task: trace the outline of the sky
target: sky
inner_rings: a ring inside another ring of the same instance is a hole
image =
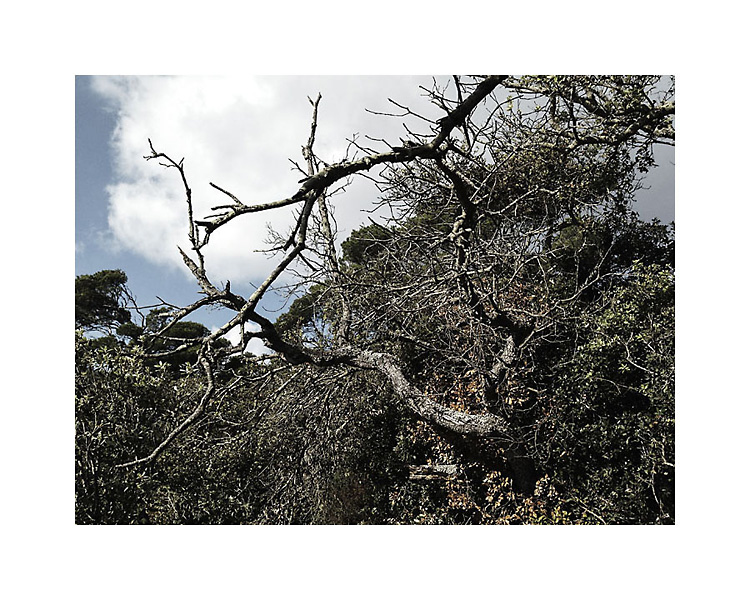
[[[209,185],[211,181],[251,204],[286,198],[298,189],[300,176],[289,159],[302,163],[301,148],[309,136],[312,108],[308,99],[321,94],[315,147],[319,156],[330,163],[344,158],[354,135],[363,143],[367,134],[392,140],[404,135],[402,120],[367,113],[394,111],[387,97],[413,105],[421,102],[425,116],[439,116],[438,109],[421,99],[419,85],[431,86],[431,77],[258,77],[236,78],[208,77],[77,77],[76,82],[76,275],[114,268],[124,269],[140,306],[155,304],[158,298],[183,306],[197,299],[197,285],[182,260],[176,246],[188,251],[186,203],[178,172],[145,160],[149,137],[157,150],[177,160],[183,157],[196,217],[208,215],[213,205],[225,203],[228,199]],[[273,263],[262,253],[270,226],[283,233],[293,221],[292,207],[239,219],[218,231],[205,249],[208,274],[217,284],[231,279],[233,291],[246,295],[264,278]],[[342,239],[366,220],[376,190],[364,179],[355,179],[342,201],[334,201],[333,213]],[[224,323],[225,310],[202,311],[193,317],[212,328]],[[278,299],[270,295],[261,306],[272,317],[284,308]],[[421,125],[412,118],[409,126],[418,129]]]
[[[177,171],[146,160],[149,137],[157,150],[184,162],[197,219],[210,214],[210,207],[227,202],[227,198],[208,184],[212,181],[250,205],[289,197],[299,186],[300,176],[289,159],[302,163],[301,148],[308,138],[312,108],[309,99],[321,94],[315,149],[322,159],[331,163],[353,155],[348,139],[378,148],[367,136],[396,142],[404,133],[404,123],[416,132],[428,132],[426,123],[414,118],[400,119],[372,113],[401,112],[389,98],[427,117],[437,118],[443,113],[426,99],[421,87],[432,87],[431,76],[323,76],[233,77],[163,76],[77,76],[75,82],[75,260],[76,275],[117,268],[125,271],[140,306],[152,305],[161,300],[184,306],[198,298],[198,287],[182,260],[176,246],[189,250],[185,194]],[[284,233],[293,221],[293,207],[239,218],[215,233],[205,251],[208,274],[218,286],[231,279],[233,291],[247,296],[271,269],[273,258],[257,251],[264,248],[269,226]],[[662,146],[656,149],[658,168],[651,172],[636,206],[644,219],[674,220],[674,149]],[[333,200],[333,211],[342,241],[367,219],[377,192],[369,181],[356,177],[345,194]],[[223,324],[229,312],[209,308],[191,317],[213,328]],[[260,308],[273,319],[284,306],[279,298],[269,295]]]

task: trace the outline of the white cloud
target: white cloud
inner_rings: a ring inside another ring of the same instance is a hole
[[[252,338],[246,347],[245,352],[253,354],[260,356],[260,355],[271,354],[273,351],[268,348],[261,339],[257,338]]]
[[[309,134],[311,107],[307,99],[322,93],[315,150],[329,163],[343,158],[349,138],[355,133],[396,141],[405,134],[400,120],[367,114],[365,108],[381,111],[395,110],[387,101],[388,96],[434,117],[440,112],[419,95],[418,85],[430,85],[430,78],[420,77],[97,77],[93,79],[94,90],[107,100],[117,115],[117,126],[111,143],[117,179],[109,186],[109,223],[115,242],[155,263],[184,269],[176,245],[188,251],[186,203],[178,172],[142,159],[149,152],[148,137],[158,150],[178,160],[184,157],[187,177],[193,192],[195,217],[205,217],[215,205],[225,203],[227,198],[209,186],[210,181],[238,196],[245,203],[256,204],[288,197],[296,191],[301,174],[291,171],[290,158],[302,164],[301,149]],[[292,223],[292,208],[243,217],[215,232],[206,253],[209,273],[216,281],[230,279],[239,283],[259,282],[269,270],[268,257],[255,251],[264,248],[268,224],[284,232]],[[361,210],[370,206],[376,192],[358,183],[348,194],[335,199],[335,214],[343,237],[367,219]],[[413,125],[423,132],[426,126],[414,121]]]
[[[251,338],[244,351],[245,354],[263,355],[273,353],[264,343],[260,338]],[[240,344],[241,336],[240,327],[236,326],[226,333],[223,337],[229,340],[234,345]],[[245,323],[246,331],[259,331],[260,327],[254,323],[250,322],[246,324]],[[212,332],[218,331],[218,327],[215,326],[211,328]]]

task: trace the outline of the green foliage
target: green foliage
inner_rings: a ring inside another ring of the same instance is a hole
[[[115,465],[151,451],[163,433],[174,422],[165,415],[176,408],[174,385],[163,369],[151,369],[144,364],[142,349],[136,348],[125,350],[120,345],[105,347],[76,333],[75,357],[76,361],[75,395],[76,409],[76,522],[81,524],[92,523],[132,523],[147,522],[147,517],[141,498],[153,483],[148,474],[115,469]]]
[[[372,224],[358,229],[353,232],[348,239],[342,243],[342,256],[345,261],[352,265],[364,265],[375,258],[384,251],[388,243],[392,238],[392,233],[386,228],[378,224]]]
[[[144,329],[131,322],[121,324],[116,330],[117,335],[124,338],[129,338],[134,342],[139,340],[140,336],[144,334]]]
[[[288,310],[277,318],[276,325],[279,331],[298,343],[302,343],[310,338],[315,329],[315,324],[320,318],[324,309],[325,297],[325,287],[320,285],[314,285],[302,296],[294,300]]]
[[[117,464],[147,455],[191,411],[205,386],[191,369],[175,380],[165,366],[148,366],[141,347],[96,348],[92,341],[76,334],[76,522],[80,524],[201,524],[279,523],[342,523],[381,522],[387,502],[387,483],[394,465],[389,453],[395,442],[395,426],[400,420],[369,376],[358,373],[347,379],[335,374],[350,402],[325,400],[327,377],[322,380],[306,367],[301,372],[281,374],[267,380],[267,390],[249,388],[240,381],[193,428],[149,467],[118,469]],[[281,388],[293,395],[275,393]]]
[[[301,381],[282,374],[260,394],[254,387],[237,386],[187,435],[150,467],[136,470],[115,469],[114,464],[148,454],[194,405],[203,384],[189,371],[176,381],[167,370],[148,366],[140,347],[97,348],[95,342],[76,336],[76,389],[77,523],[400,523],[447,524],[672,522],[674,518],[673,345],[673,274],[668,267],[635,263],[627,281],[609,300],[607,308],[587,322],[574,358],[555,377],[556,395],[545,404],[526,403],[526,410],[546,412],[536,433],[542,443],[535,460],[544,474],[529,493],[514,488],[512,458],[490,443],[462,445],[430,427],[399,414],[374,376],[353,372],[332,375],[338,384],[336,397],[326,397],[332,388],[313,371]],[[458,385],[449,381],[435,384],[435,394],[448,387],[447,404],[470,412],[480,400],[478,380],[470,377]],[[424,481],[410,479],[408,466],[418,464],[457,464],[456,475]]]
[[[146,317],[144,329],[130,327],[118,328],[118,334],[131,337],[140,342],[136,336],[146,335],[143,339],[149,352],[154,353],[168,352],[176,349],[186,343],[192,341],[199,341],[211,332],[206,327],[200,323],[189,321],[180,321],[174,324],[163,334],[156,336],[169,322],[171,318],[169,309],[165,308],[153,309]],[[155,362],[163,362],[167,364],[171,372],[176,373],[186,364],[195,364],[198,354],[198,348],[197,344],[173,354],[158,358]],[[215,347],[220,348],[230,346],[229,340],[221,339],[216,342]],[[152,365],[155,361],[149,359]]]
[[[571,497],[608,522],[627,523],[674,523],[674,272],[670,267],[635,263],[625,285],[614,293],[603,311],[589,320],[580,332],[586,341],[577,347],[573,357],[560,365],[556,396],[551,402],[548,437],[557,441],[548,446],[548,466],[557,481],[563,482]]]
[[[121,305],[129,293],[126,286],[127,280],[126,274],[120,270],[103,270],[91,275],[85,275],[77,276],[75,282],[75,312],[76,328],[89,329],[109,329],[128,322],[132,319],[129,312]]]

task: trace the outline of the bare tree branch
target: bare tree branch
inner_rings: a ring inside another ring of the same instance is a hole
[[[404,409],[434,425],[457,434],[515,441],[519,435],[509,420],[484,406],[478,413],[442,405],[408,377],[396,354],[377,345],[385,341],[414,339],[414,345],[441,355],[441,365],[474,365],[482,384],[484,402],[490,404],[493,390],[506,381],[541,336],[551,336],[566,321],[569,308],[617,273],[607,271],[608,253],[588,258],[585,242],[578,247],[553,246],[565,227],[578,227],[584,239],[586,218],[610,200],[608,188],[577,186],[576,169],[592,169],[585,146],[601,145],[621,161],[621,146],[639,137],[668,137],[674,102],[653,103],[642,97],[628,105],[607,88],[608,79],[595,79],[585,91],[570,79],[512,79],[508,76],[489,76],[468,84],[454,77],[458,100],[449,99],[435,86],[432,99],[447,112],[427,137],[408,132],[411,138],[380,154],[351,142],[365,157],[326,164],[314,151],[321,95],[313,100],[310,133],[302,152],[307,173],[294,195],[272,202],[250,206],[214,183],[210,185],[233,201],[213,208],[214,213],[202,220],[193,219],[192,198],[182,163],[156,151],[150,140],[151,158],[179,171],[187,199],[190,241],[197,260],[178,250],[206,297],[175,313],[158,335],[164,335],[173,324],[200,307],[216,303],[237,313],[204,339],[188,340],[171,353],[199,344],[209,386],[195,411],[149,456],[126,464],[131,466],[152,460],[199,416],[215,392],[210,345],[234,328],[253,321],[261,331],[252,333],[291,365],[307,365],[321,370],[338,365],[380,373]],[[299,204],[295,226],[288,238],[279,240],[280,260],[248,299],[218,288],[207,277],[202,252],[212,233],[237,217]],[[363,243],[378,252],[369,277],[352,278],[337,254],[329,200],[338,185],[357,173],[364,175],[381,165],[380,180],[373,175],[398,227],[382,227]],[[317,348],[290,339],[256,308],[284,272],[297,268],[309,271],[299,284],[324,283],[323,298],[334,298],[339,314],[329,318],[335,332]],[[550,106],[505,111],[507,103],[494,100],[493,91],[502,84],[522,95],[548,97]],[[562,253],[571,252],[577,278],[566,297],[559,289],[553,299],[550,289],[560,285],[553,263]],[[408,330],[426,317],[443,320],[452,337],[410,336]],[[400,286],[381,287],[377,272],[400,276]],[[462,330],[468,327],[478,342],[467,350],[461,347]],[[463,147],[450,136],[459,127],[464,135]],[[559,162],[559,170],[547,175],[543,165]],[[485,100],[490,103],[484,114],[472,117]],[[410,109],[392,101],[409,115],[417,115]],[[567,173],[563,181],[555,180],[555,172]],[[448,232],[439,224],[453,222]],[[497,122],[513,124],[504,129]]]

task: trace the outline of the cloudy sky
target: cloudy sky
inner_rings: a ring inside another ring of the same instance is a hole
[[[424,96],[419,86],[431,87],[432,77],[175,77],[78,77],[76,84],[76,275],[120,267],[128,274],[130,286],[141,305],[156,303],[156,296],[175,304],[185,305],[196,299],[197,286],[180,257],[177,246],[189,251],[185,197],[178,172],[145,160],[149,137],[157,150],[177,160],[183,157],[197,217],[209,215],[211,206],[227,202],[226,197],[208,185],[212,181],[250,205],[289,197],[298,187],[299,176],[289,159],[302,163],[301,148],[309,134],[311,108],[308,98],[322,94],[315,149],[328,162],[344,159],[353,135],[370,146],[366,136],[397,141],[404,133],[402,120],[367,112],[397,112],[388,97],[430,118],[441,114]],[[234,292],[246,294],[269,272],[269,258],[256,251],[264,247],[269,225],[283,232],[291,222],[292,208],[240,218],[218,231],[205,249],[209,274],[217,284],[230,278]],[[674,161],[672,149],[661,149],[656,157],[661,166],[653,172],[637,206],[643,218],[674,219]],[[335,216],[342,239],[365,220],[376,191],[365,179],[355,179],[347,194],[334,201]],[[221,324],[225,314],[203,312],[199,319],[211,327]],[[412,118],[407,125],[417,131],[426,131],[426,124]],[[280,308],[270,297],[264,308],[272,315]]]
[[[298,189],[300,176],[289,159],[302,163],[301,148],[309,136],[311,108],[308,98],[321,94],[315,150],[328,162],[344,158],[353,135],[363,142],[366,135],[396,140],[403,134],[402,121],[365,111],[394,112],[388,98],[413,106],[428,116],[439,116],[438,109],[422,98],[419,86],[433,84],[429,77],[152,77],[76,77],[76,275],[106,268],[123,268],[140,304],[154,304],[157,295],[168,302],[185,305],[196,298],[197,285],[180,258],[177,245],[188,251],[186,203],[178,172],[145,160],[149,137],[157,149],[178,160],[183,157],[197,217],[208,215],[211,207],[228,199],[209,185],[211,181],[251,204],[286,198]],[[265,247],[269,225],[283,232],[292,221],[292,208],[242,218],[220,229],[205,250],[209,274],[217,282],[231,279],[233,291],[247,294],[268,273],[269,257],[256,251]],[[365,220],[375,191],[366,180],[356,179],[347,194],[334,204],[335,217],[342,239]],[[224,315],[202,314],[201,318],[210,325],[217,325]],[[278,310],[271,297],[265,308]],[[420,128],[413,119],[409,125]]]

